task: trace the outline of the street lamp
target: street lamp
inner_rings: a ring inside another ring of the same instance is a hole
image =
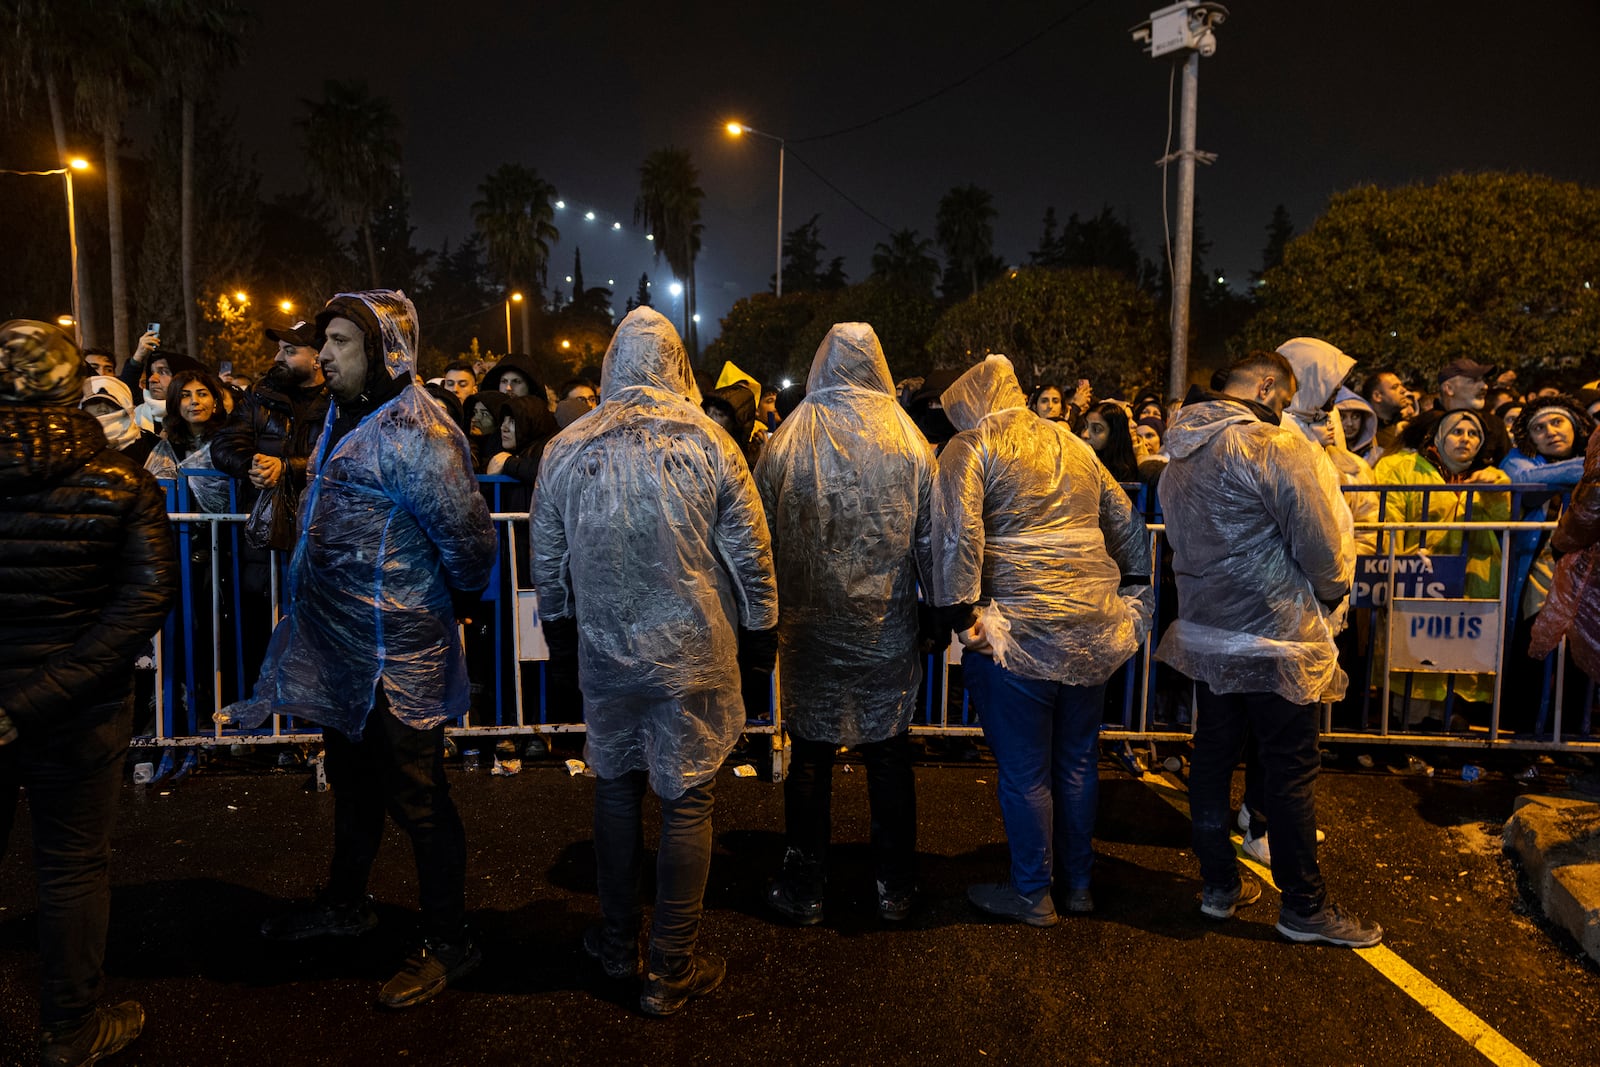
[[[779,149],[776,270],[775,275],[775,295],[781,297],[782,293],[783,241],[783,212],[784,166],[786,144],[784,139],[764,132],[744,124],[730,121],[725,127],[730,136],[738,137],[748,133],[777,142]]]
[[[292,312],[294,307],[293,302],[287,299],[280,300],[280,301],[278,306],[283,313],[288,314]]]
[[[89,163],[80,156],[67,159],[65,167],[41,171],[0,170],[0,173],[30,176],[47,176],[60,175],[64,176],[69,236],[70,264],[72,295],[72,324],[76,343],[82,348],[84,342],[81,324],[81,292],[78,249],[76,234],[74,197],[72,174],[73,170],[82,171],[89,169]]]
[[[511,353],[513,346],[511,324],[511,304],[515,302],[520,304],[524,298],[520,292],[512,292],[505,303],[505,312],[507,343],[507,353]]]

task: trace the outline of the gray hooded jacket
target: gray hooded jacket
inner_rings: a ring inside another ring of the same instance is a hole
[[[770,438],[754,473],[770,528],[781,604],[779,661],[784,722],[803,738],[846,745],[885,740],[907,730],[916,705],[921,672],[917,643],[917,583],[931,581],[931,503],[934,461],[932,448],[895,400],[893,383],[877,336],[867,323],[835,324],[815,353],[803,401]]]
[[[476,484],[465,435],[414,381],[365,416],[328,451],[328,430],[339,410],[330,404],[322,436],[308,463],[299,537],[290,563],[288,609],[273,633],[252,698],[225,708],[221,716],[247,728],[259,725],[270,713],[293,714],[359,739],[380,681],[396,718],[416,728],[430,728],[468,711],[469,693],[465,662],[450,591],[476,592],[486,585],[496,557],[497,539],[486,503]],[[337,296],[358,299],[375,315],[381,331],[382,371],[392,380],[414,370],[418,335],[416,309],[402,291],[378,290]]]
[[[778,605],[767,526],[749,470],[731,438],[704,413],[684,348],[669,320],[646,306],[633,311],[620,323],[603,361],[600,406],[559,433],[546,447],[531,514],[533,574],[543,617],[578,621],[579,682],[585,701],[588,760],[604,779],[645,768],[658,795],[671,799],[716,773],[746,723],[737,662],[737,627],[766,630],[778,623]]]
[[[1273,692],[1296,704],[1339,699],[1348,681],[1338,665],[1328,614],[1349,590],[1355,568],[1351,516],[1340,497],[1339,482],[1321,450],[1298,433],[1261,420],[1246,403],[1218,398],[1184,404],[1165,439],[1172,459],[1158,485],[1179,593],[1179,614],[1162,641],[1156,657],[1219,693]]]
[[[1103,684],[1143,643],[1154,595],[1148,584],[1122,595],[1123,575],[1147,578],[1151,571],[1151,538],[1123,492],[1089,446],[1063,424],[1039,419],[1029,409],[1008,359],[993,355],[961,376],[940,398],[957,433],[940,454],[934,504],[934,598],[939,605],[986,603],[981,618],[997,664],[1022,677],[1082,686]]]

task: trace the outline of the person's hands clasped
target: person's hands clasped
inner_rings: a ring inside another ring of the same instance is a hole
[[[256,488],[264,490],[272,488],[277,484],[286,466],[282,459],[258,453],[254,455],[248,474],[249,479]]]

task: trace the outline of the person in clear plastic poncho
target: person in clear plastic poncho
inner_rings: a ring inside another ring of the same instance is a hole
[[[596,775],[595,835],[603,927],[586,935],[585,946],[618,976],[634,973],[637,963],[640,808],[647,783],[663,801],[657,903],[650,943],[650,973],[640,1004],[648,1012],[665,1015],[721,980],[721,962],[694,952],[711,844],[712,790],[716,772],[737,741],[745,721],[738,666],[771,672],[778,608],[767,527],[753,481],[734,441],[703,412],[685,351],[671,322],[650,308],[638,308],[621,322],[603,360],[600,405],[553,438],[545,449],[531,516],[534,578],[553,672],[563,678],[574,669],[584,698],[588,760]]]
[[[918,587],[931,581],[931,501],[934,460],[932,448],[898,403],[879,339],[865,322],[834,325],[814,355],[804,399],[768,441],[755,472],[772,539],[782,611],[779,652],[783,720],[793,748],[785,783],[786,847],[784,870],[768,894],[779,913],[806,924],[821,920],[829,828],[830,775],[839,745],[859,746],[867,770],[880,915],[893,921],[907,916],[914,877],[915,801],[908,727],[917,702],[920,679]]]
[[[1012,856],[1010,882],[970,888],[969,897],[983,910],[1043,926],[1057,921],[1050,893],[1052,877],[1064,881],[1072,911],[1093,910],[1089,888],[1097,791],[1097,748],[1105,682],[1144,641],[1153,609],[1150,539],[1123,491],[1091,450],[1066,424],[1039,419],[1029,411],[1011,365],[1003,356],[993,356],[956,379],[940,400],[957,433],[940,454],[934,502],[934,597],[966,645],[963,672],[997,763],[999,798]]]
[[[392,1008],[421,1003],[480,959],[466,931],[464,901],[466,845],[461,822],[448,793],[443,764],[444,723],[467,711],[470,693],[451,593],[475,594],[488,583],[498,540],[473,474],[465,435],[413,379],[418,333],[416,309],[402,292],[381,290],[335,296],[317,318],[319,360],[333,400],[307,470],[299,537],[290,563],[288,609],[272,636],[254,695],[223,713],[239,726],[254,727],[272,713],[289,714],[324,725],[328,777],[335,792],[335,842],[329,885],[311,906],[267,920],[262,933],[277,940],[359,933],[377,922],[366,895],[367,875],[381,839],[386,809],[409,835],[416,855],[425,944],[384,988],[379,1001]]]
[[[1341,697],[1348,681],[1339,667],[1333,638],[1355,570],[1352,521],[1334,470],[1320,447],[1279,423],[1296,390],[1295,373],[1284,355],[1255,351],[1229,367],[1221,394],[1192,389],[1165,439],[1171,460],[1158,487],[1178,586],[1179,612],[1158,649],[1158,657],[1197,682],[1198,714],[1190,787],[1194,845],[1204,882],[1201,912],[1221,920],[1260,896],[1260,884],[1242,874],[1229,836],[1231,778],[1249,732],[1255,736],[1264,774],[1263,800],[1271,830],[1271,867],[1283,894],[1278,929],[1291,940],[1367,945],[1381,940],[1381,928],[1344,915],[1329,903],[1316,855],[1314,792],[1318,756],[1318,702]]]

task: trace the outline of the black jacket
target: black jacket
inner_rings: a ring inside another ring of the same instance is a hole
[[[304,488],[307,461],[321,432],[329,403],[328,393],[324,387],[279,389],[266,380],[241,397],[233,415],[217,434],[211,449],[212,460],[216,467],[240,482],[239,506],[246,511],[252,506],[259,491],[247,480],[256,453],[282,458],[297,490]]]
[[[107,443],[96,419],[75,408],[0,404],[0,705],[23,732],[71,728],[72,716],[86,707],[124,698],[130,687],[133,661],[166,617],[178,589],[178,566],[164,499],[152,476]]]

